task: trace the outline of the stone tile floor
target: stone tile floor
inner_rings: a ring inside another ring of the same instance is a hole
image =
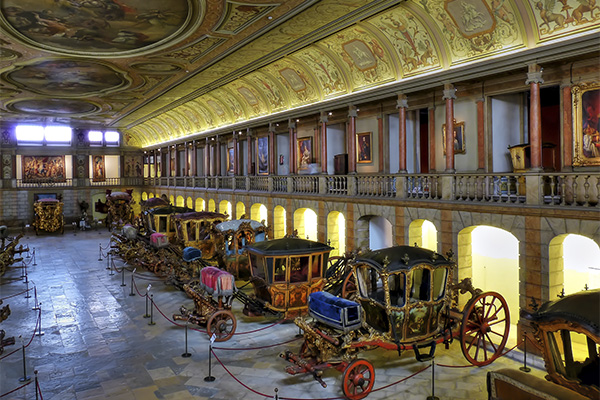
[[[38,382],[45,400],[149,399],[214,399],[218,400],[274,398],[276,387],[280,399],[323,399],[342,398],[341,373],[331,369],[322,375],[328,387],[323,388],[309,376],[290,376],[283,371],[287,363],[277,356],[285,349],[298,350],[300,343],[295,337],[299,329],[292,323],[280,323],[274,318],[247,318],[241,312],[242,305],[234,301],[234,313],[238,321],[237,332],[256,332],[236,335],[228,342],[214,344],[214,352],[228,371],[212,356],[211,375],[215,377],[214,383],[203,379],[209,375],[208,336],[190,327],[188,331],[188,350],[193,356],[184,359],[185,329],[168,321],[181,305],[193,307],[192,301],[182,292],[163,283],[148,271],[136,271],[134,293],[131,297],[131,267],[122,275],[106,269],[108,259],[98,260],[101,246],[106,247],[111,236],[107,231],[67,231],[63,234],[29,234],[19,242],[30,247],[30,256],[35,248],[35,258],[25,258],[29,288],[35,287],[41,308],[41,336],[34,334],[39,312],[34,310],[35,296],[28,298],[21,294],[26,288],[19,262],[0,278],[0,296],[13,312],[0,326],[8,336],[15,336],[16,344],[5,348],[0,361],[0,396],[22,385],[18,378],[24,377],[22,345],[31,342],[25,350],[26,372],[34,380],[34,370],[38,370]],[[517,368],[522,366],[522,353],[516,350],[484,368],[449,368],[440,365],[462,366],[467,364],[456,340],[447,351],[442,346],[436,351],[435,394],[440,400],[461,399],[487,399],[485,378],[487,371],[504,367]],[[419,363],[409,351],[400,358],[396,352],[377,349],[361,354],[375,365],[375,390],[415,374],[428,364]],[[432,394],[431,368],[402,382],[371,393],[368,399],[425,399]],[[144,293],[149,283],[155,304],[152,318],[144,318],[147,303],[136,292]],[[33,383],[2,398],[7,399],[35,399]],[[531,374],[545,376],[540,359],[528,356],[528,363],[536,365]],[[123,268],[122,260],[115,259],[116,268]]]

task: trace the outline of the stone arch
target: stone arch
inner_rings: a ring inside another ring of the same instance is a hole
[[[222,200],[219,204],[219,212],[223,214],[227,214],[229,219],[231,219],[232,211],[232,203],[227,200]]]
[[[261,221],[261,223],[264,219],[266,225],[267,217],[267,209],[265,205],[261,203],[256,203],[251,206],[250,214],[250,218],[257,221]]]
[[[310,208],[298,208],[294,213],[294,229],[297,230],[299,239],[300,238],[313,240],[317,240],[318,229],[317,228],[317,215],[315,211]]]
[[[437,237],[438,233],[434,225],[431,221],[423,219],[418,219],[411,222],[409,226],[408,244],[412,246],[415,245],[438,252],[438,241]]]
[[[206,211],[217,211],[216,204],[215,200],[213,199],[209,199],[208,203],[208,207]]]
[[[142,192],[141,195],[141,199],[142,201],[146,201],[148,198],[148,194],[146,192]]]
[[[205,209],[206,204],[204,199],[200,198],[197,198],[195,202],[195,211],[204,211]]]
[[[273,235],[273,239],[283,238],[286,234],[286,211],[284,207],[279,205],[274,208],[274,216]]]
[[[356,223],[356,241],[358,249],[370,249],[374,250],[394,246],[393,224],[388,219],[380,215],[362,215]]]
[[[330,254],[330,256],[342,256],[346,250],[346,222],[344,214],[338,211],[333,211],[328,214],[327,221],[327,240],[330,246],[334,248]]]
[[[240,201],[236,203],[236,218],[240,220],[245,213],[245,210],[246,208],[244,203]]]
[[[194,203],[192,197],[188,196],[186,200],[186,207],[190,208],[191,209],[195,208],[194,207]]]

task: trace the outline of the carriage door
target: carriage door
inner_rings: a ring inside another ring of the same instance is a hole
[[[269,275],[268,277],[268,281],[270,285],[269,290],[272,299],[271,303],[275,310],[284,312],[286,309],[286,299],[288,291],[288,284],[289,280],[288,273],[289,269],[287,264],[288,260],[287,257],[266,257],[267,269]]]
[[[430,323],[432,312],[430,303],[431,295],[431,270],[427,268],[418,267],[411,270],[411,283],[410,294],[408,300],[408,318],[406,322],[406,339],[415,339],[428,336]]]
[[[302,256],[290,257],[289,293],[288,308],[292,309],[297,308],[306,308],[308,303],[308,295],[310,286],[309,283],[310,255]]]
[[[356,278],[358,286],[358,292],[359,300],[364,311],[367,324],[372,327],[381,332],[389,332],[390,327],[388,318],[385,307],[385,296],[382,278],[378,271],[366,265],[362,265],[356,268]]]

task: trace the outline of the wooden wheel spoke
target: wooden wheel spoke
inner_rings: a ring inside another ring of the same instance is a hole
[[[488,308],[487,313],[486,313],[484,318],[485,320],[489,320],[489,315],[490,311],[494,308],[493,305],[496,299],[495,296],[489,304],[488,303]]]
[[[503,322],[506,321],[506,318],[504,318],[500,320],[497,320],[488,324],[488,326],[493,326]]]
[[[496,353],[498,349],[497,348],[497,347],[490,337],[489,334],[484,335],[486,336],[489,343],[493,349],[494,351],[494,353]]]

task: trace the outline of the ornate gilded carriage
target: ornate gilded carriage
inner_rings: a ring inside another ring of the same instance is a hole
[[[115,223],[117,228],[122,228],[125,224],[133,222],[133,211],[132,207],[133,203],[132,194],[133,190],[128,190],[125,192],[112,192],[112,190],[108,190],[106,195],[108,212],[105,220],[105,224],[110,230]]]
[[[172,218],[175,228],[176,239],[186,247],[194,247],[199,248],[202,252],[202,259],[209,260],[215,257],[217,248],[222,240],[221,236],[216,234],[214,227],[227,219],[227,215],[215,212],[201,211],[199,212],[187,212],[180,214],[173,215]]]
[[[248,219],[239,219],[237,220],[225,221],[215,226],[216,233],[221,236],[222,245],[217,248],[220,267],[230,272],[238,279],[246,280],[250,278],[250,273],[248,256],[245,248],[257,242],[261,242],[267,239],[267,227],[260,222]]]
[[[34,202],[33,209],[34,207],[34,218],[33,225],[38,236],[41,230],[51,232],[60,231],[60,233],[64,233],[64,225],[63,204],[58,198],[41,198]]]
[[[507,303],[502,296],[494,292],[486,292],[473,288],[468,278],[457,285],[451,285],[455,265],[452,260],[427,249],[407,246],[396,246],[389,248],[366,252],[349,261],[352,272],[344,283],[343,293],[353,301],[322,292],[312,293],[309,298],[309,316],[296,318],[295,322],[304,332],[304,341],[298,354],[287,351],[280,356],[293,364],[285,369],[290,374],[309,373],[325,387],[321,374],[325,369],[334,368],[343,373],[342,389],[346,398],[354,400],[366,397],[373,388],[375,373],[373,366],[369,361],[357,358],[361,351],[379,347],[401,353],[406,350],[413,350],[417,360],[426,361],[433,358],[438,343],[449,344],[454,337],[460,337],[463,356],[474,365],[481,366],[489,364],[501,355],[508,338],[510,323]],[[470,293],[472,297],[461,312],[456,308],[457,290]]]
[[[169,242],[174,242],[176,238],[176,229],[174,219],[175,216],[184,213],[186,213],[194,211],[186,207],[180,207],[169,205],[165,206],[155,206],[142,211],[142,224],[146,234],[159,233],[167,236]]]

